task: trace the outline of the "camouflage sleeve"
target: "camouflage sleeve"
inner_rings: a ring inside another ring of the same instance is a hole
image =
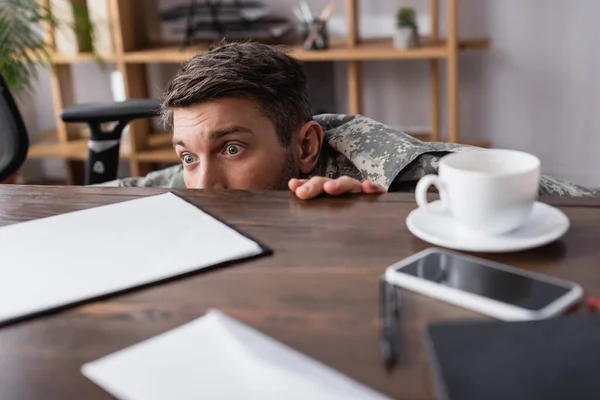
[[[177,164],[168,168],[151,172],[144,177],[129,177],[108,182],[107,182],[94,186],[130,187],[154,187],[177,188],[184,188],[185,186],[183,179],[183,168],[181,164]]]
[[[445,155],[458,152],[482,150],[478,147],[442,142],[423,142],[411,136],[378,122],[359,115],[322,114],[315,117],[325,131],[326,142],[332,149],[345,157],[346,164],[337,159],[336,165],[349,164],[355,168],[342,170],[338,167],[333,173],[319,174],[331,177],[342,175],[358,176],[384,186],[389,191],[412,191],[420,178],[428,174],[437,174],[440,159]],[[599,192],[553,177],[541,176],[539,195],[556,196],[600,197]]]
[[[319,173],[325,176],[333,177],[343,174],[369,179],[391,191],[412,191],[420,178],[425,175],[437,173],[440,158],[447,154],[465,151],[482,150],[478,147],[442,142],[423,142],[411,136],[383,124],[360,115],[323,114],[315,116],[315,120],[324,128],[326,142],[332,149],[344,156],[346,160],[336,160],[335,166],[348,164],[355,168],[329,168],[327,174]],[[600,197],[599,192],[553,177],[541,176],[539,195],[556,196]]]
[[[390,188],[399,175],[407,179],[416,180],[425,169],[418,167],[431,161],[435,162],[435,171],[437,171],[437,159],[442,155],[452,152],[466,151],[476,149],[476,147],[446,143],[436,143],[424,142],[412,136],[373,120],[360,115],[322,114],[313,118],[325,129],[325,141],[332,149],[341,154],[357,169],[363,179],[368,179],[386,188]],[[423,158],[427,153],[436,156],[430,159]]]
[[[570,196],[577,197],[600,198],[600,192],[560,179],[544,175],[540,179],[540,189],[539,194],[545,196],[559,196],[566,197]]]
[[[402,172],[397,175],[389,189],[391,191],[414,192],[418,180],[425,175],[430,174],[437,174],[438,167],[440,158],[445,154],[443,152],[438,154],[423,154],[406,167]],[[539,192],[537,193],[541,196],[579,197],[600,198],[600,193],[596,191],[564,180],[549,176],[543,175],[540,180]],[[433,186],[430,190],[434,191]]]
[[[395,176],[421,154],[432,150],[428,145],[406,134],[363,116],[351,115],[322,114],[314,118],[325,129],[325,141],[334,151],[343,155],[358,171],[363,179],[368,179],[386,188],[390,186]]]

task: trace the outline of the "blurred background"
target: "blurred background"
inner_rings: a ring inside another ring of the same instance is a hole
[[[227,0],[48,0],[40,2],[65,24],[39,23],[39,31],[50,48],[52,66],[38,66],[29,91],[13,90],[31,142],[27,160],[13,180],[22,183],[83,183],[82,170],[87,154],[87,124],[65,124],[58,116],[60,110],[75,104],[157,97],[182,62],[222,38],[248,38],[286,46],[306,67],[314,113],[359,113],[426,140],[453,141],[489,147],[519,149],[541,157],[543,172],[600,189],[600,48],[594,39],[600,35],[600,1],[594,0],[337,0],[333,5],[327,0],[288,1],[284,0],[239,1]],[[178,162],[169,142],[169,134],[156,124],[137,120],[123,136],[118,176],[139,175]],[[91,47],[72,26],[84,14],[94,27]],[[306,44],[307,33],[315,27],[313,19],[307,22],[307,9],[312,19],[324,18],[317,42]],[[10,57],[3,48],[0,58]]]

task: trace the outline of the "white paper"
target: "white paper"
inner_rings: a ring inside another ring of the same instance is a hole
[[[228,261],[261,254],[261,246],[191,204],[171,193],[167,193],[7,226],[0,228],[0,322],[168,278],[176,276]]]
[[[367,400],[388,398],[371,389],[254,329],[215,310],[211,310],[204,316],[172,330],[82,366],[82,373],[117,398],[130,400],[189,399],[244,399],[279,400],[284,399],[313,400],[328,399],[345,400],[356,399]]]

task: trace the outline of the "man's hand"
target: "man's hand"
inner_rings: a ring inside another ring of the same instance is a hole
[[[347,176],[343,176],[336,179],[315,176],[309,179],[291,179],[288,184],[290,190],[294,192],[299,199],[310,199],[324,193],[331,195],[340,195],[348,193],[365,193],[369,194],[382,193],[387,192],[384,188],[370,181],[360,182]]]

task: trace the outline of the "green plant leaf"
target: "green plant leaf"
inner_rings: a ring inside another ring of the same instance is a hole
[[[416,27],[416,14],[414,9],[409,7],[403,7],[398,11],[397,16],[397,23],[398,27]]]
[[[94,27],[85,8],[74,7],[75,24],[68,24],[52,14],[50,9],[41,6],[38,0],[0,0],[0,73],[6,81],[11,91],[30,93],[38,76],[38,66],[52,64],[52,56],[44,39],[42,23],[46,23],[55,28],[63,26],[73,29],[78,36],[85,38],[85,45],[94,53],[93,39],[95,35]]]

